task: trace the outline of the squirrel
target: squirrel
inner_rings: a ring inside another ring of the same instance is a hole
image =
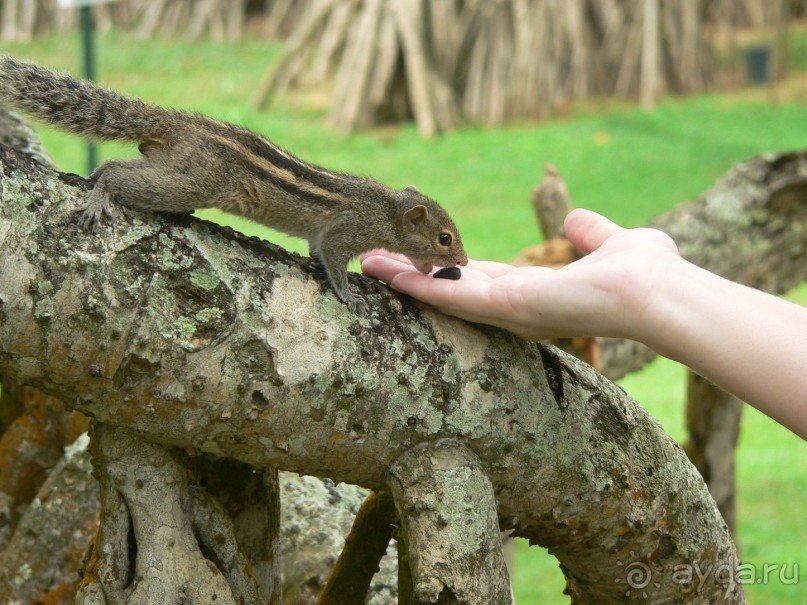
[[[347,263],[365,251],[380,248],[405,255],[419,271],[427,274],[435,267],[454,267],[468,262],[458,230],[444,208],[412,186],[397,191],[367,177],[332,171],[301,160],[255,132],[199,114],[160,107],[31,63],[5,56],[0,58],[0,98],[12,107],[59,128],[98,141],[120,140],[139,143],[140,156],[135,159],[106,161],[89,176],[95,182],[80,222],[85,229],[101,222],[102,216],[112,217],[111,204],[167,213],[187,213],[199,208],[219,208],[308,241],[310,255],[324,266],[329,281],[338,297],[355,313],[368,313],[367,303],[348,288]]]

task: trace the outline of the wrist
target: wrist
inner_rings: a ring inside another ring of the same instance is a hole
[[[651,283],[643,290],[639,288],[633,289],[636,294],[627,306],[633,311],[626,315],[624,328],[626,337],[643,343],[662,355],[680,360],[680,348],[692,345],[689,335],[699,331],[698,323],[704,316],[702,307],[712,304],[704,298],[713,297],[717,291],[715,281],[722,281],[719,277],[677,256],[653,271],[654,277],[650,278]]]
[[[719,383],[724,385],[726,368],[722,367],[722,359],[726,358],[727,349],[734,349],[730,353],[735,353],[747,346],[746,339],[738,337],[752,316],[748,307],[748,295],[756,296],[760,293],[735,283],[682,259],[672,267],[659,289],[657,299],[648,309],[648,315],[639,340],[660,354],[680,362]]]

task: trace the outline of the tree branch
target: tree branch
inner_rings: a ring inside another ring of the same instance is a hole
[[[36,505],[28,506],[19,521],[9,543],[0,555],[0,592],[5,603],[54,603],[69,602],[75,592],[75,579],[86,548],[97,530],[98,500],[98,486],[87,479],[91,471],[90,459],[87,449],[88,439],[84,436],[66,449],[65,456],[51,469],[47,479],[37,494]],[[43,584],[42,577],[48,580]]]
[[[95,423],[92,438],[93,463],[101,491],[101,523],[94,550],[97,565],[91,576],[100,586],[104,599],[93,600],[87,596],[90,589],[94,597],[99,593],[93,580],[80,587],[78,598],[88,603],[146,605],[156,602],[198,604],[220,603],[227,605],[258,603],[258,587],[250,566],[239,568],[239,553],[220,559],[220,568],[209,562],[201,551],[192,527],[195,520],[203,544],[214,538],[202,527],[208,524],[202,519],[211,514],[212,500],[204,498],[193,520],[192,513],[197,507],[191,492],[184,464],[166,448],[146,442],[131,430]],[[223,535],[233,526],[219,522],[215,525],[220,534],[217,555],[227,551],[232,536]]]
[[[625,564],[634,556],[653,569],[654,592],[648,602],[744,602],[740,586],[723,587],[717,577],[706,578],[692,601],[693,584],[677,583],[673,570],[680,565],[734,565],[736,555],[727,532],[699,474],[653,419],[620,389],[574,359],[549,347],[530,344],[497,330],[471,326],[418,305],[365,278],[354,277],[353,288],[369,298],[371,317],[353,316],[309,270],[308,262],[277,248],[193,219],[157,217],[119,209],[120,220],[92,235],[76,228],[76,214],[85,202],[87,185],[47,171],[10,152],[3,152],[0,245],[5,260],[0,279],[0,373],[14,374],[21,382],[58,392],[74,407],[111,426],[125,427],[165,446],[194,448],[262,468],[272,466],[375,488],[383,487],[389,466],[416,445],[446,438],[466,444],[476,455],[496,494],[499,520],[517,535],[548,547],[562,563],[575,602],[623,602]]]
[[[394,524],[397,519],[393,500],[386,491],[370,493],[357,513],[349,534],[345,539],[345,545],[326,584],[317,599],[317,605],[347,605],[366,602],[368,590],[381,560],[386,553],[393,533]]]

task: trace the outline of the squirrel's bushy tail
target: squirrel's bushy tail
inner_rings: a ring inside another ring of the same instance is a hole
[[[21,111],[61,129],[100,141],[111,140],[140,141],[150,139],[163,139],[171,133],[170,125],[176,112],[145,103],[137,99],[129,98],[86,81],[78,80],[66,74],[57,73],[32,63],[2,56],[0,60],[0,100]]]

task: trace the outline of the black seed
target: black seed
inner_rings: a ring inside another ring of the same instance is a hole
[[[434,278],[447,279],[456,280],[460,279],[461,275],[461,271],[459,267],[445,267],[435,272],[433,275]]]

